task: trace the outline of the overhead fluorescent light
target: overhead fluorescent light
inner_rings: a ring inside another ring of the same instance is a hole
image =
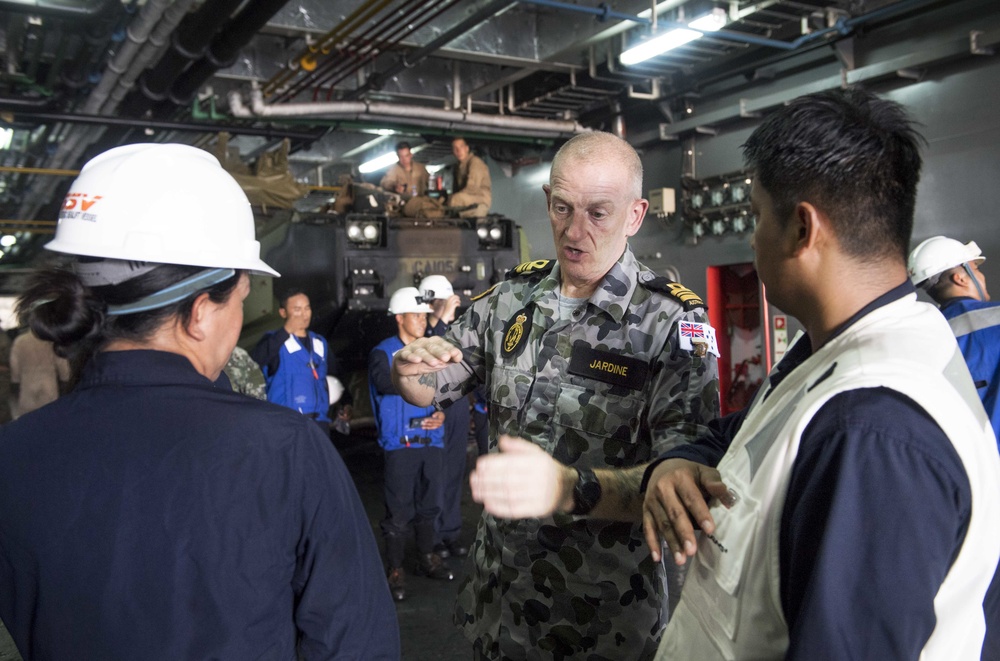
[[[726,14],[723,9],[717,8],[710,13],[689,22],[687,28],[674,28],[624,51],[620,56],[620,62],[624,65],[636,64],[656,56],[700,38],[707,32],[715,32],[726,25]]]
[[[398,155],[393,151],[361,164],[359,167],[359,171],[364,174],[375,172],[390,166],[398,162]]]
[[[700,38],[704,35],[698,31],[687,29],[673,29],[656,37],[631,48],[621,54],[620,60],[623,65],[631,65],[639,63]]]

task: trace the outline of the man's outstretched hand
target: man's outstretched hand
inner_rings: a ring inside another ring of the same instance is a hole
[[[577,477],[576,470],[563,465],[535,444],[523,439],[504,435],[499,438],[499,452],[480,456],[470,477],[473,499],[483,504],[486,511],[496,517],[510,519],[536,518],[548,516],[558,510],[565,511],[572,509],[572,491]]]
[[[707,534],[714,534],[715,524],[709,508],[709,501],[715,497],[728,508],[735,504],[735,496],[722,481],[719,473],[716,469],[684,459],[669,459],[658,464],[650,477],[643,504],[643,526],[646,540],[654,560],[659,562],[661,555],[661,538],[666,541],[676,564],[683,565],[697,550],[693,521]]]

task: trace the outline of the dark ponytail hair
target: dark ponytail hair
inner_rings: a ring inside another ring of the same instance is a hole
[[[29,278],[28,285],[18,301],[16,310],[21,322],[28,325],[38,338],[53,342],[56,353],[71,360],[76,368],[82,367],[91,355],[113,340],[145,341],[170,319],[177,318],[183,325],[189,321],[194,300],[202,293],[208,293],[210,300],[220,304],[226,302],[238,284],[242,271],[221,282],[191,294],[182,300],[157,309],[121,315],[108,315],[108,305],[119,305],[136,301],[205,270],[205,267],[164,264],[119,284],[88,288],[73,271],[65,268],[37,271]]]

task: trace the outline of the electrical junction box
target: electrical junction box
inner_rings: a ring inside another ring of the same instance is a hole
[[[649,195],[649,212],[653,214],[669,214],[676,212],[676,201],[675,190],[672,188],[658,188],[650,190]]]

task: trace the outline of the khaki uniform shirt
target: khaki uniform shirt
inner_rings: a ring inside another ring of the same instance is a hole
[[[423,195],[427,193],[429,177],[428,172],[424,164],[413,161],[409,173],[399,164],[394,164],[382,178],[380,186],[387,191],[394,192],[399,184],[405,187],[401,194],[407,196]]]
[[[520,266],[487,295],[480,298],[450,328],[445,338],[463,348],[465,360],[438,373],[438,402],[451,401],[483,382],[488,394],[490,452],[494,452],[499,434],[519,436],[534,442],[564,464],[585,468],[627,467],[641,464],[707,431],[704,425],[719,414],[716,356],[700,350],[701,356],[680,347],[679,322],[707,323],[704,307],[696,296],[645,268],[627,248],[590,299],[561,322],[559,312],[559,266],[543,261]],[[469,639],[481,642],[487,658],[524,659],[560,659],[573,653],[588,659],[651,659],[664,629],[664,567],[652,561],[639,525],[558,514],[548,518],[505,522],[484,513],[472,552],[475,568],[460,590],[455,617]],[[670,285],[680,298],[669,295]]]
[[[56,355],[51,342],[43,341],[29,331],[18,336],[13,342],[10,358],[10,375],[11,383],[20,385],[20,394],[13,407],[13,418],[17,418],[57,399],[59,395],[59,382],[68,382],[70,377],[70,367],[68,361]]]
[[[484,161],[471,153],[466,160],[458,164],[456,168],[455,185],[455,194],[462,193],[462,204],[469,204],[473,203],[482,204],[489,208],[491,204],[491,180],[488,167]]]

